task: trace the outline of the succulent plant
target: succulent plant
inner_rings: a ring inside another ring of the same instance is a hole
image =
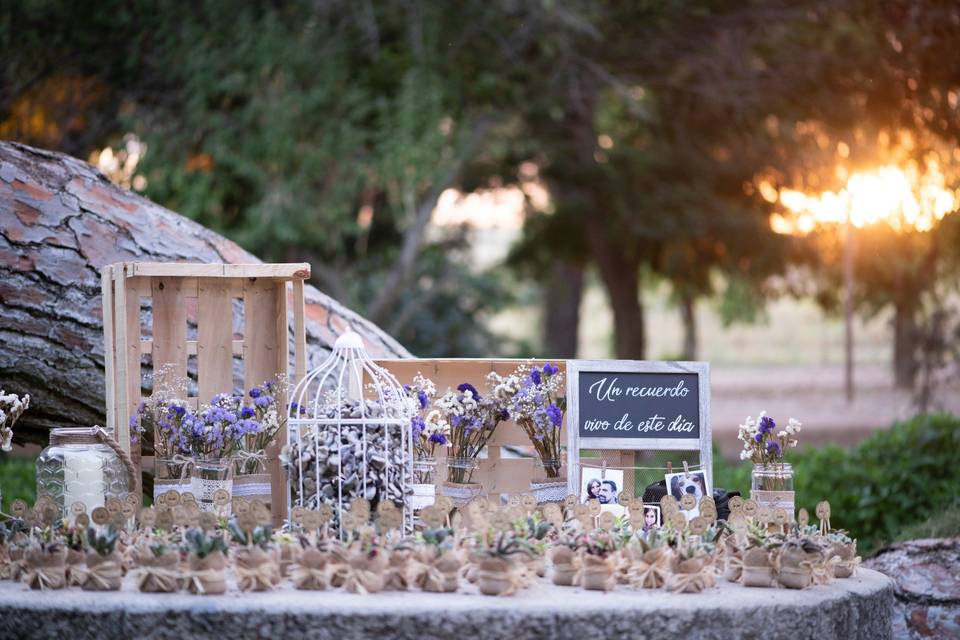
[[[92,526],[88,528],[86,537],[87,547],[93,550],[103,557],[112,554],[120,537],[119,533],[112,524],[107,526],[103,532],[99,532]]]
[[[184,535],[184,545],[187,550],[200,558],[204,558],[208,555],[219,551],[226,554],[228,550],[227,544],[221,533],[208,533],[200,529],[190,529]]]
[[[230,534],[233,541],[242,546],[258,546],[264,549],[268,548],[271,544],[273,539],[273,532],[270,526],[259,525],[248,531],[242,529],[236,519],[231,519],[226,528]]]

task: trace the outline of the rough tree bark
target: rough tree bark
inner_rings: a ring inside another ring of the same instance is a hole
[[[644,359],[646,342],[644,312],[640,296],[640,272],[639,265],[629,257],[629,252],[600,225],[595,225],[588,222],[586,226],[586,236],[594,259],[597,265],[610,299],[614,320],[615,355],[619,359]]]
[[[680,297],[679,304],[684,333],[683,338],[682,353],[682,357],[686,360],[692,361],[697,359],[698,344],[697,335],[697,323],[696,316],[695,299],[693,295],[686,293]]]
[[[99,268],[119,261],[256,263],[261,261],[229,240],[177,214],[112,184],[91,165],[65,155],[0,141],[0,388],[33,396],[31,406],[18,423],[15,442],[46,442],[46,430],[52,427],[101,425],[105,419],[101,290]],[[380,328],[309,285],[306,289],[307,310],[308,366],[318,365],[338,335],[348,328],[361,333],[373,357],[410,357],[407,351]]]
[[[552,265],[548,278],[544,303],[544,349],[547,356],[562,358],[576,358],[578,342],[579,318],[579,309],[582,295],[584,274],[582,266],[574,263],[557,261]]]
[[[912,389],[916,378],[919,364],[918,359],[918,349],[919,329],[915,318],[916,311],[913,302],[908,300],[895,301],[893,366],[896,386],[902,389]]]

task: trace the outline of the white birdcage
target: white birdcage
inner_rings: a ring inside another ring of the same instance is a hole
[[[410,426],[413,408],[403,388],[393,375],[372,361],[364,349],[362,338],[353,331],[339,337],[330,356],[298,383],[291,394],[288,412],[288,447],[285,457],[288,472],[288,492],[289,506],[316,510],[325,504],[333,508],[333,527],[338,530],[343,514],[357,498],[366,498],[374,509],[386,499],[402,510],[404,529],[410,531],[413,526],[413,513],[409,499],[413,454]]]

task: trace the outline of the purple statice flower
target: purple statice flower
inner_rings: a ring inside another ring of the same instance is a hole
[[[781,449],[779,443],[772,441],[767,444],[767,450],[769,453],[773,453],[775,457],[779,458],[781,455]]]
[[[257,387],[253,387],[255,388],[250,389],[248,393],[251,398],[256,399],[260,397],[263,393],[261,389]]]
[[[469,390],[475,400],[480,401],[481,397],[479,393],[475,387],[469,383],[464,382],[457,386],[457,390],[463,393]]]
[[[763,439],[763,433],[757,433],[754,438],[754,439],[757,443],[761,443]]]
[[[268,381],[264,383],[264,388],[265,388],[267,392],[272,392],[276,386],[276,382],[272,381]]]
[[[563,414],[559,407],[554,404],[550,404],[546,409],[546,412],[549,419],[551,425],[558,428],[560,427],[562,422]]]
[[[413,438],[419,438],[425,428],[425,422],[423,417],[419,416],[414,416],[411,420],[411,427]]]
[[[559,372],[559,368],[555,366],[550,363],[546,363],[543,368],[543,374],[549,376],[555,375]]]
[[[455,416],[452,416],[450,421],[452,426],[455,427],[459,427],[463,421],[463,417],[458,415],[453,415]]]
[[[447,441],[446,436],[440,432],[434,432],[429,438],[429,442],[442,446],[447,446]]]
[[[428,404],[428,397],[425,391],[421,390],[417,392],[417,397],[421,410],[426,408]]]
[[[139,428],[139,417],[136,415],[131,415],[129,419],[129,428],[135,430]]]
[[[495,416],[496,421],[499,422],[505,421],[510,419],[510,412],[505,408],[501,408],[503,409],[498,410]]]
[[[240,411],[239,417],[242,419],[248,419],[253,418],[256,414],[255,410],[249,406],[243,406]]]
[[[530,371],[529,376],[531,381],[536,385],[540,385],[542,381],[540,369],[535,368]]]
[[[776,424],[772,418],[768,416],[763,416],[760,421],[759,426],[759,430],[764,433],[771,431],[775,428]]]
[[[254,405],[261,408],[266,407],[273,403],[274,400],[272,396],[264,395],[260,395],[254,398]]]

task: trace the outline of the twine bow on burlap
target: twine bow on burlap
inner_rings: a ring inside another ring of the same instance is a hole
[[[611,558],[602,558],[592,555],[586,554],[581,557],[582,564],[580,570],[575,578],[575,582],[584,588],[590,590],[597,590],[608,591],[614,588],[615,584],[615,580],[613,575],[614,567]]]
[[[270,560],[246,561],[246,562],[237,557],[234,568],[234,572],[237,578],[237,586],[242,591],[266,591],[273,587],[277,569],[274,563]]]
[[[330,583],[331,566],[328,562],[330,555],[326,552],[311,548],[303,550],[297,561],[291,565],[289,571],[292,582],[297,589],[306,590],[325,590]]]
[[[515,562],[501,558],[484,558],[476,567],[476,574],[477,584],[481,592],[486,595],[505,596],[513,594],[525,585],[522,567],[518,567]]]
[[[89,562],[88,563],[82,587],[85,590],[103,591],[108,590],[115,590],[119,589],[122,578],[122,568],[120,562],[113,558],[109,558],[96,563],[91,566]]]
[[[385,556],[378,554],[371,556],[364,552],[358,550],[348,560],[345,566],[345,573],[343,583],[344,589],[349,592],[361,594],[376,593],[382,591],[384,586],[384,571],[386,564]]]
[[[44,590],[49,589],[60,589],[65,587],[65,576],[64,567],[29,567],[23,575],[23,581],[32,589]]]
[[[699,557],[672,563],[672,572],[664,584],[665,589],[672,592],[685,593],[697,593],[715,585],[715,569],[711,560],[704,557]]]
[[[183,579],[183,574],[180,570],[161,566],[142,566],[135,570],[136,582],[138,590],[142,592],[163,593],[169,593],[177,591]]]
[[[629,577],[629,582],[633,587],[640,588],[654,589],[662,587],[669,573],[669,568],[671,559],[669,554],[663,548],[651,550],[645,553],[638,559],[634,563],[630,570]]]

